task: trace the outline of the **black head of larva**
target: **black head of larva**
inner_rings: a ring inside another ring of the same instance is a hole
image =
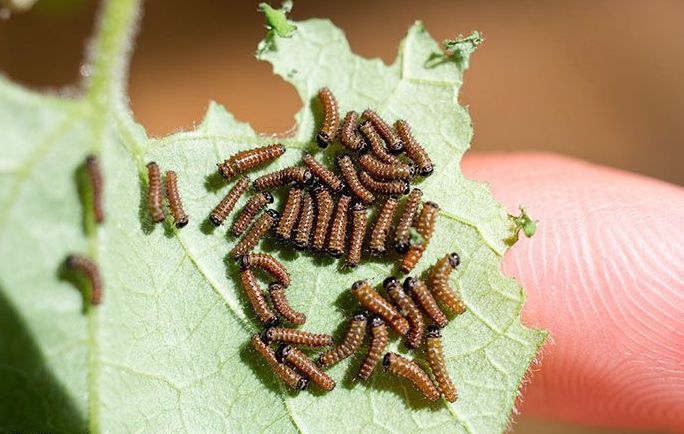
[[[334,251],[328,251],[328,254],[333,258],[337,259],[341,258],[343,254],[342,252]]]
[[[405,195],[409,194],[410,190],[410,185],[408,182],[404,181],[402,181],[402,182],[404,186],[402,193],[404,195]]]
[[[409,173],[409,177],[411,178],[415,177],[416,173],[416,168],[414,164],[413,163],[409,163],[408,166]]]
[[[384,357],[383,358],[383,367],[385,370],[389,369],[391,362],[391,353],[386,353]]]
[[[211,214],[208,219],[213,225],[217,227],[221,225],[222,222],[221,221],[218,217],[212,214]]]
[[[272,194],[269,192],[265,191],[261,193],[262,195],[266,200],[268,204],[272,204],[274,202],[274,198]]]
[[[88,154],[85,160],[87,164],[91,164],[97,160],[97,157],[93,154]]]
[[[188,224],[189,220],[187,217],[183,217],[176,222],[175,226],[178,228],[182,228],[186,226]]]
[[[429,338],[440,338],[441,336],[441,332],[438,326],[434,325],[431,325],[427,327],[426,332],[426,336]]]
[[[409,248],[409,243],[407,242],[397,242],[394,247],[396,252],[400,254],[403,254],[407,252]]]
[[[381,318],[376,316],[372,318],[370,323],[371,327],[377,327],[381,326],[385,324],[384,320]]]
[[[265,212],[266,213],[272,217],[275,221],[278,221],[280,217],[280,214],[275,210],[268,208],[270,209],[266,209]]]
[[[339,161],[345,158],[351,158],[351,155],[349,153],[345,152],[345,153],[340,154],[336,156],[336,161]]]
[[[154,161],[151,161],[147,163],[146,167],[156,166],[158,164]]]
[[[395,276],[390,276],[383,280],[383,288],[387,289],[388,288],[391,286],[396,285],[398,282]]]
[[[449,254],[448,260],[450,265],[454,268],[455,268],[460,264],[460,260],[459,255],[455,252],[453,252]]]
[[[65,260],[65,263],[66,267],[70,268],[74,267],[75,263],[76,263],[77,259],[75,255],[68,255]]]
[[[309,383],[309,379],[305,377],[301,377],[298,381],[296,386],[297,390],[304,390],[308,387]]]
[[[239,267],[241,271],[243,271],[249,268],[249,266],[246,255],[242,255],[237,258],[237,262]]]
[[[365,284],[366,284],[366,281],[364,280],[359,280],[355,282],[354,282],[351,287],[351,291],[356,291]]]
[[[416,278],[414,277],[408,276],[404,281],[403,285],[404,289],[408,292],[413,290],[414,289],[417,282]]]
[[[274,317],[265,324],[265,326],[269,328],[277,326],[280,324],[280,321],[278,317]]]
[[[328,134],[322,131],[319,131],[316,137],[316,139],[317,143],[320,148],[327,148],[328,144],[329,144],[330,138]]]
[[[352,210],[355,211],[361,211],[366,209],[365,205],[360,201],[355,201],[352,206]]]
[[[429,206],[436,209],[439,209],[439,205],[437,203],[430,201],[428,201],[424,203],[425,206]]]
[[[267,344],[269,344],[272,340],[272,332],[271,327],[274,327],[272,326],[267,326],[267,328],[262,332],[260,336],[262,341]]]
[[[314,178],[313,174],[310,170],[306,169],[303,173],[301,183],[301,185],[310,185]]]
[[[291,352],[293,347],[291,345],[287,344],[281,344],[278,348],[276,352],[276,357],[282,362],[283,359]]]
[[[359,311],[361,312],[356,312],[353,317],[353,321],[366,321],[367,319],[367,313],[363,311]]]
[[[421,168],[421,173],[420,171],[421,176],[426,177],[430,176],[434,171],[434,166],[431,164],[427,164]]]
[[[292,241],[292,245],[298,250],[303,250],[307,247],[308,243],[307,241],[293,239]]]

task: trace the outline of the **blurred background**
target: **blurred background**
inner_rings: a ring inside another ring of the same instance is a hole
[[[676,0],[568,1],[422,1],[395,0],[331,2],[296,0],[292,18],[328,17],[345,30],[353,50],[366,57],[377,57],[392,63],[398,43],[413,20],[422,19],[433,36],[439,40],[475,30],[483,31],[486,41],[473,56],[460,101],[468,106],[475,126],[474,151],[542,150],[562,153],[684,185],[684,2]],[[148,0],[131,66],[130,91],[132,110],[151,135],[163,135],[199,122],[211,98],[225,105],[234,115],[265,134],[290,130],[300,103],[294,89],[272,75],[270,65],[255,61],[253,53],[264,33],[262,16],[257,12],[257,1]],[[0,10],[0,70],[15,80],[34,88],[57,88],[77,83],[85,42],[93,26],[97,2],[89,0],[41,0],[30,11],[17,15]],[[540,420],[524,415],[515,419],[514,433],[617,433],[621,431],[584,428]]]

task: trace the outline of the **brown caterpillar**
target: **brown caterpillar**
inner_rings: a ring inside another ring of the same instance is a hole
[[[304,185],[309,184],[313,178],[313,174],[308,168],[299,166],[290,166],[274,172],[263,175],[256,179],[253,184],[254,189],[260,191],[272,189],[294,182]]]
[[[281,360],[290,364],[300,371],[314,383],[326,391],[330,391],[334,389],[336,385],[335,381],[324,372],[302,352],[296,348],[290,345],[282,345],[279,349],[277,354]]]
[[[278,318],[268,305],[260,287],[251,269],[246,269],[241,271],[240,276],[244,291],[251,305],[259,320],[268,327],[272,326],[278,323]]]
[[[397,164],[401,161],[396,157],[388,152],[382,139],[376,130],[370,122],[371,121],[364,121],[359,127],[360,130],[366,138],[366,141],[369,145],[370,151],[376,158],[384,163],[391,164]]]
[[[345,263],[347,267],[354,269],[359,265],[361,257],[364,237],[365,237],[367,222],[367,211],[365,206],[361,202],[356,202],[352,207],[352,221],[348,252]]]
[[[377,216],[375,223],[371,231],[369,246],[371,254],[377,256],[382,255],[386,250],[386,243],[394,216],[398,201],[396,197],[390,196],[386,200]]]
[[[318,96],[323,109],[324,115],[323,123],[316,137],[319,147],[326,148],[330,142],[334,140],[337,131],[339,120],[339,113],[337,101],[331,91],[326,87],[319,90]]]
[[[362,363],[357,377],[362,380],[368,380],[379,360],[386,348],[389,340],[389,335],[387,327],[384,321],[379,317],[375,317],[371,320],[370,327],[371,338],[368,351]]]
[[[218,204],[210,214],[209,219],[215,226],[220,226],[230,213],[231,213],[240,197],[245,193],[249,186],[250,180],[246,177],[242,177]]]
[[[323,249],[334,208],[334,203],[331,195],[328,189],[321,185],[317,185],[313,191],[316,201],[316,215],[314,231],[312,239],[312,248],[319,251]]]
[[[367,325],[367,318],[366,314],[361,312],[353,316],[346,334],[342,342],[337,346],[323,353],[319,358],[320,365],[325,368],[337,363],[349,357],[359,349],[363,342],[366,333]]]
[[[302,390],[306,389],[309,383],[309,380],[297,373],[291,368],[277,360],[276,354],[274,350],[263,342],[258,334],[253,334],[250,340],[252,347],[262,356],[274,373],[290,387],[296,390]]]
[[[241,269],[242,270],[257,268],[261,269],[272,275],[276,280],[279,283],[285,287],[289,286],[290,282],[290,277],[288,271],[284,265],[279,262],[276,258],[269,254],[265,253],[248,253],[238,258],[238,262]]]
[[[103,291],[103,284],[99,269],[95,263],[88,258],[84,256],[72,254],[72,255],[67,256],[65,264],[68,269],[84,274],[89,281],[91,288],[90,297],[89,301],[91,305],[97,305],[101,303]]]
[[[94,218],[96,223],[102,223],[104,220],[103,195],[103,178],[97,156],[91,154],[86,157],[85,162],[85,166],[92,192],[92,203]]]
[[[369,121],[370,121],[374,128],[387,144],[390,151],[395,154],[401,153],[404,147],[404,145],[400,138],[390,126],[375,112],[368,109],[363,112],[363,117]]]
[[[383,180],[394,180],[398,179],[409,180],[415,176],[415,167],[412,163],[410,164],[401,163],[395,164],[387,164],[382,162],[370,154],[364,154],[359,157],[358,160],[362,168],[370,174],[373,178]]]
[[[442,311],[431,293],[424,282],[413,277],[407,277],[403,284],[405,291],[438,327],[442,328],[446,326],[448,322],[448,319]]]
[[[239,152],[231,156],[222,162],[217,164],[219,172],[227,179],[229,179],[236,175],[268,163],[276,159],[285,153],[285,147],[281,144],[274,144]]]
[[[447,401],[454,402],[457,400],[458,396],[456,389],[450,377],[446,366],[441,339],[441,333],[438,327],[434,326],[429,326],[427,330],[426,339],[426,358],[439,389]]]
[[[310,193],[308,191],[304,190],[302,194],[302,203],[297,223],[294,229],[294,234],[293,243],[296,248],[303,249],[309,245],[309,241],[311,234],[315,215],[314,214],[314,209],[313,200]]]
[[[465,312],[465,307],[463,303],[448,285],[448,278],[452,271],[459,265],[460,261],[458,254],[453,252],[439,259],[432,268],[428,277],[428,287],[437,299],[445,305],[456,314]]]
[[[328,238],[327,250],[330,255],[336,258],[340,257],[344,254],[345,241],[348,219],[348,211],[351,200],[351,197],[343,194],[339,199],[330,226]]]
[[[429,201],[424,203],[416,222],[416,230],[422,237],[422,241],[414,245],[410,246],[402,261],[400,268],[403,273],[409,273],[416,265],[422,256],[431,238],[434,229],[434,225],[439,211],[439,205],[433,202]]]
[[[360,181],[367,189],[380,194],[391,195],[401,195],[409,193],[410,186],[408,182],[404,180],[387,181],[387,182],[378,181],[374,179],[365,171],[361,170],[359,173],[358,177]]]
[[[184,210],[177,184],[177,174],[173,171],[166,171],[166,193],[170,208],[175,221],[176,228],[181,228],[187,225],[189,220],[187,215]]]
[[[264,332],[263,336],[264,342],[274,342],[313,347],[325,347],[333,345],[333,339],[330,335],[310,333],[302,330],[279,327],[270,327]]]
[[[420,174],[425,177],[426,177],[432,174],[434,170],[434,166],[427,152],[417,141],[413,136],[410,127],[406,121],[402,120],[396,120],[395,127],[397,132],[404,144],[404,150],[406,154],[416,165]]]
[[[346,114],[340,130],[340,140],[346,148],[352,151],[360,152],[364,150],[367,144],[361,135],[356,130],[358,115],[355,111],[351,111]]]
[[[375,197],[372,192],[371,192],[362,185],[358,178],[357,173],[350,156],[347,154],[342,154],[337,159],[337,164],[340,169],[341,174],[344,180],[352,194],[368,205],[374,201]]]
[[[400,269],[402,273],[406,274],[412,271],[415,267],[421,258],[426,248],[425,244],[419,243],[420,244],[411,245],[406,252],[403,257],[401,262]]]
[[[165,218],[162,202],[161,178],[159,166],[154,162],[150,162],[147,164],[148,172],[148,179],[149,187],[147,199],[148,211],[152,222],[157,223],[162,222]]]
[[[325,185],[330,188],[333,192],[337,193],[341,192],[344,187],[344,183],[337,175],[315,159],[312,154],[304,154],[303,160],[304,164],[308,167],[311,172],[316,177]]]
[[[390,352],[385,355],[383,359],[383,365],[385,370],[395,375],[403,377],[412,382],[425,397],[430,401],[436,401],[441,395],[425,371],[417,364],[413,361],[406,358],[396,353]]]
[[[275,210],[267,209],[254,223],[243,237],[233,248],[230,252],[231,257],[236,258],[251,252],[261,239],[275,223],[278,220],[279,216]]]
[[[289,190],[287,199],[275,230],[275,233],[278,238],[282,240],[289,240],[291,237],[292,230],[297,220],[300,211],[302,199],[302,190],[303,189],[296,185]]]
[[[278,283],[271,283],[268,288],[272,303],[275,310],[287,321],[293,324],[300,325],[306,323],[306,315],[293,309],[290,305],[286,297],[284,286]]]
[[[391,304],[369,285],[367,281],[363,280],[359,280],[354,283],[351,288],[351,292],[357,299],[362,307],[372,313],[380,317],[384,320],[398,333],[403,336],[409,331],[409,323]]]
[[[241,235],[251,222],[259,211],[269,204],[273,203],[274,199],[272,195],[268,192],[260,192],[250,198],[240,212],[237,218],[231,227],[231,231],[235,237]]]
[[[404,291],[395,277],[391,276],[386,279],[383,283],[385,290],[395,304],[399,309],[400,313],[406,317],[409,323],[410,327],[406,336],[407,340],[406,345],[408,349],[415,349],[420,345],[425,329],[425,323],[422,314],[416,305],[408,295]]]
[[[414,188],[408,195],[403,211],[397,224],[395,229],[394,246],[396,252],[402,254],[406,253],[408,251],[410,238],[410,229],[413,224],[423,193],[419,188]]]

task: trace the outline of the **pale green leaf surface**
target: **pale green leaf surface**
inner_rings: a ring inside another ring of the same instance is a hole
[[[229,187],[215,178],[215,163],[238,150],[274,142],[274,138],[258,136],[249,125],[234,119],[223,107],[212,102],[197,129],[157,139],[147,137],[127,108],[122,78],[137,5],[133,0],[107,3],[92,56],[93,72],[82,98],[37,95],[0,78],[0,128],[3,133],[0,158],[0,296],[0,430],[192,432],[385,432],[413,432],[420,429],[448,432],[500,432],[505,429],[522,378],[546,333],[521,326],[519,315],[524,296],[518,284],[500,274],[500,262],[515,225],[485,187],[462,177],[459,161],[473,134],[467,111],[456,103],[466,61],[442,56],[438,45],[418,23],[411,27],[392,66],[353,55],[342,32],[325,19],[296,22],[296,33],[261,46],[259,57],[273,64],[274,72],[295,86],[303,102],[294,136],[284,139],[288,153],[259,174],[297,162],[303,149],[317,151],[311,143],[319,110],[314,100],[318,88],[328,85],[339,99],[341,110],[373,108],[389,119],[406,118],[437,163],[435,174],[420,184],[427,197],[443,206],[432,242],[418,268],[419,273],[447,251],[459,251],[463,265],[451,276],[451,284],[459,290],[469,310],[443,330],[448,366],[461,395],[457,403],[428,405],[408,384],[378,371],[368,385],[350,382],[350,360],[329,370],[339,385],[332,393],[291,393],[278,383],[245,344],[258,327],[238,285],[235,266],[226,267],[225,256],[234,240],[225,236],[225,227],[213,231],[203,220]],[[306,330],[343,333],[343,322],[354,308],[347,289],[360,277],[380,284],[397,262],[370,261],[353,272],[341,270],[336,262],[264,242],[261,247],[286,263],[294,279],[289,295],[294,306],[308,314]],[[178,172],[181,193],[192,222],[181,231],[166,225],[149,226],[144,211],[145,163],[151,160]],[[75,173],[87,152],[99,152],[105,175],[106,223],[94,231],[85,231]],[[106,285],[102,306],[84,311],[82,296],[59,273],[60,263],[69,252],[85,252],[98,260]],[[322,161],[334,155],[334,148],[317,154]],[[277,109],[277,101],[271,101],[268,110]]]

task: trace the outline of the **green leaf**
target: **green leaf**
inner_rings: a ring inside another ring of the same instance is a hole
[[[286,39],[280,35],[272,17],[267,19],[277,33],[261,44],[259,57],[273,64],[274,72],[295,86],[303,102],[294,135],[283,140],[288,150],[280,160],[252,176],[297,162],[303,150],[317,151],[312,141],[318,110],[313,101],[318,88],[328,85],[339,99],[341,110],[373,108],[389,119],[406,118],[437,163],[435,174],[420,184],[426,197],[443,205],[435,235],[416,271],[420,273],[447,251],[459,251],[463,265],[450,278],[469,308],[443,331],[448,367],[461,396],[455,404],[428,404],[407,384],[378,370],[367,385],[350,381],[354,361],[345,361],[329,371],[339,384],[332,393],[288,392],[247,347],[248,337],[259,329],[236,281],[236,269],[224,259],[234,240],[203,221],[228,188],[215,176],[215,163],[237,151],[272,142],[213,102],[197,129],[153,139],[132,119],[124,87],[131,37],[139,7],[136,0],[106,1],[93,45],[81,97],[37,94],[0,77],[0,129],[4,132],[0,157],[0,409],[0,430],[67,432],[99,431],[210,432],[379,431],[411,432],[421,429],[456,432],[503,432],[523,377],[546,333],[523,327],[518,316],[525,297],[521,288],[498,269],[516,226],[484,185],[464,179],[458,164],[472,137],[470,118],[456,100],[470,52],[447,58],[419,22],[411,27],[392,66],[353,55],[341,30],[325,19],[300,21]],[[352,272],[342,270],[335,262],[264,242],[260,249],[274,253],[291,271],[293,282],[289,295],[294,306],[308,314],[307,330],[339,333],[353,308],[348,289],[359,277],[378,283],[394,270],[394,262],[370,261]],[[152,227],[145,218],[146,163],[151,160],[178,172],[181,193],[192,222],[180,231],[168,223]],[[86,253],[98,262],[105,282],[103,305],[84,309],[83,297],[61,273],[61,262],[70,251]],[[89,151],[100,155],[105,178],[106,223],[91,230],[79,193],[79,166]]]

